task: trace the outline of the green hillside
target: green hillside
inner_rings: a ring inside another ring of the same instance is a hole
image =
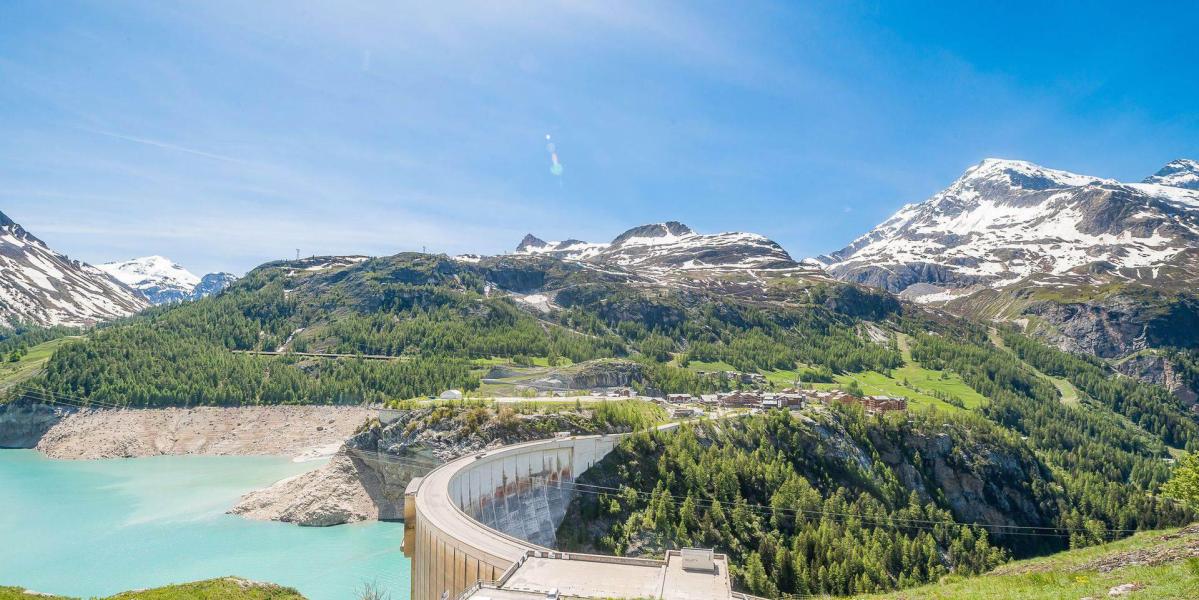
[[[587,489],[612,490],[576,497],[558,534],[560,546],[577,551],[658,556],[667,549],[691,546],[715,547],[729,554],[736,587],[757,595],[850,594],[900,588],[989,570],[1012,558],[1030,557],[1095,544],[1122,536],[1113,528],[1154,529],[1195,519],[1195,513],[1146,493],[1168,474],[1159,442],[1158,457],[1140,456],[1136,439],[1114,442],[1133,431],[1112,426],[1107,443],[1076,436],[1057,443],[1082,445],[1077,452],[1046,444],[1033,445],[1009,429],[970,411],[867,415],[856,409],[816,404],[797,412],[778,410],[734,420],[702,422],[672,431],[645,432],[627,440],[579,480]],[[1119,468],[1152,471],[1154,480],[1130,486]],[[1118,467],[1111,473],[1084,471],[1102,467],[1090,458]],[[1054,400],[1046,406],[1070,411]]]
[[[690,361],[723,361],[745,371],[791,368],[802,362],[833,372],[884,370],[904,365],[898,350],[860,338],[854,326],[862,317],[879,318],[898,313],[899,304],[888,295],[833,283],[792,286],[755,298],[726,297],[716,293],[631,285],[562,261],[514,261],[503,257],[475,263],[458,262],[439,255],[405,254],[312,270],[308,262],[270,263],[255,270],[220,295],[195,302],[153,308],[132,319],[93,331],[83,341],[61,347],[35,382],[48,394],[102,404],[136,406],[382,402],[435,393],[448,388],[477,389],[482,370],[481,359],[558,365],[611,357],[633,357],[648,363],[646,386],[667,390],[709,391],[730,388],[728,381],[669,364]],[[515,298],[528,289],[555,290],[558,309],[546,315],[523,306]],[[296,355],[266,356],[255,352],[278,350],[395,357],[391,360],[328,359]],[[491,282],[506,282],[514,294],[500,293]]]
[[[1056,600],[1064,598],[1105,598],[1118,586],[1133,584],[1135,590],[1124,597],[1140,600],[1184,600],[1199,597],[1199,524],[1185,528],[1138,533],[1130,538],[1107,544],[1065,552],[1046,557],[1009,563],[987,574],[969,578],[950,576],[937,583],[887,594],[858,596],[856,600],[941,600],[960,599],[995,600],[1017,598],[1032,600]]]

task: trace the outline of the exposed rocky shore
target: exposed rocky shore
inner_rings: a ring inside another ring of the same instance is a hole
[[[37,449],[48,457],[60,459],[93,459],[174,455],[275,455],[311,458],[330,455],[368,419],[377,416],[378,411],[362,407],[312,406],[210,407],[118,410],[68,409],[40,404],[0,405],[0,446]]]
[[[325,465],[315,470],[282,480],[267,488],[249,492],[228,512],[257,520],[273,520],[309,526],[326,526],[380,519],[380,509],[368,491],[364,479],[371,480],[344,452],[339,452]]]

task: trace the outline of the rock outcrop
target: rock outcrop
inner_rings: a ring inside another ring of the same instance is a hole
[[[324,526],[380,519],[380,510],[365,487],[372,477],[364,477],[358,465],[343,451],[331,458],[329,463],[318,469],[280,481],[268,488],[248,493],[228,512],[252,519],[274,520],[308,526]]]
[[[1116,370],[1128,376],[1161,386],[1173,393],[1182,403],[1184,407],[1192,408],[1199,404],[1199,390],[1190,387],[1178,371],[1177,367],[1168,359],[1159,353],[1148,353],[1136,355],[1113,365]]]
[[[67,414],[63,408],[37,403],[16,402],[12,403],[0,404],[0,448],[34,448],[45,434]]]

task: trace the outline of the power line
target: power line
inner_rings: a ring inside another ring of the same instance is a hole
[[[774,507],[747,503],[739,506],[764,514],[784,513],[788,514],[830,517],[841,519],[856,519],[870,525],[927,530],[933,530],[937,527],[973,527],[999,529],[996,534],[1041,537],[1069,538],[1071,533],[1104,534],[1126,534],[1140,532],[1133,529],[1087,529],[1047,526],[1032,526],[978,523],[961,523],[954,521],[945,521],[892,517],[881,518],[869,515],[821,510],[808,510],[785,507]],[[632,489],[580,483],[573,481],[555,480],[539,476],[527,475],[525,479],[539,481],[552,485],[573,487],[577,493],[594,495],[618,496],[626,494],[625,489]],[[718,505],[724,510],[736,508],[738,504],[691,497],[699,508],[714,508]],[[411,467],[426,467],[430,466],[399,457],[382,455],[368,460],[398,463]],[[653,500],[653,493],[632,490],[639,497]],[[666,494],[671,499],[685,501],[688,497]],[[364,452],[355,448],[354,452]]]
[[[54,392],[22,383],[12,386],[21,390],[23,395],[31,395],[43,402],[53,404],[57,403],[80,408],[88,408],[95,407],[113,409],[122,409],[133,408],[128,405],[122,405],[110,402],[72,396],[59,392]]]

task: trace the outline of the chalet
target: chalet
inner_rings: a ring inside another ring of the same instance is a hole
[[[805,395],[797,392],[787,392],[785,391],[774,395],[780,407],[801,407],[805,402]]]
[[[896,397],[875,395],[873,396],[867,396],[861,399],[861,403],[867,411],[876,412],[902,411],[907,409],[907,399],[902,397]]]
[[[718,403],[723,406],[748,407],[758,407],[762,399],[761,394],[757,392],[747,391],[734,391],[724,394],[718,395]]]

